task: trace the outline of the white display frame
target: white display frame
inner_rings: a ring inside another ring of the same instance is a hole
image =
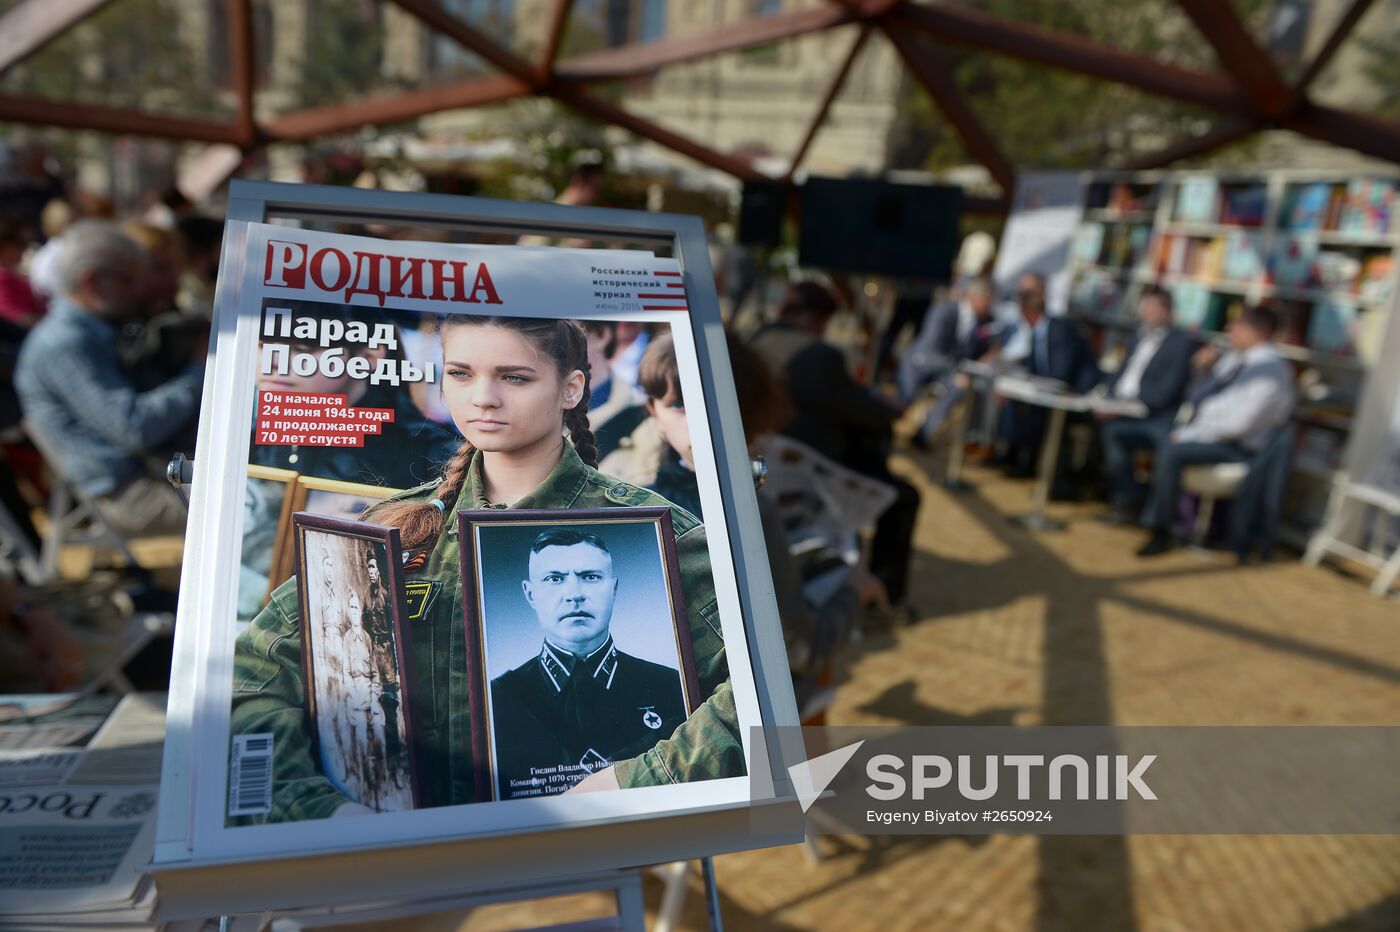
[[[753,807],[797,809],[786,771],[806,758],[803,750],[774,737],[798,720],[754,495],[752,465],[745,446],[702,223],[697,218],[617,210],[503,202],[471,198],[252,182],[232,183],[216,307],[238,306],[250,224],[290,220],[335,221],[573,237],[671,250],[682,271],[689,308],[688,318],[700,374],[699,385],[713,446],[728,539],[745,638],[737,653],[751,669],[763,739],[751,747],[748,798],[721,805],[626,819],[580,819],[564,827],[482,836],[389,841],[313,854],[266,855],[252,850],[213,860],[195,860],[190,849],[196,810],[191,777],[196,753],[195,727],[207,710],[195,709],[199,678],[215,626],[199,622],[215,609],[218,588],[186,578],[177,630],[156,859],[164,916],[174,918],[406,896],[433,896],[484,889],[529,877],[563,879],[597,871],[799,841],[801,820],[766,824],[763,835],[753,833]],[[191,525],[198,528],[229,480],[227,457],[201,457],[193,485]],[[216,386],[237,384],[242,368],[228,351],[212,355],[205,382],[205,410],[212,410]],[[237,346],[238,315],[220,314],[213,345]],[[210,541],[194,533],[186,541],[185,565],[199,567]]]

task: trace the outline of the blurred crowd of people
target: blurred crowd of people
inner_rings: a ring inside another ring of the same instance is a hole
[[[1021,374],[1054,391],[1137,405],[1134,414],[1105,404],[1097,413],[1071,414],[1071,420],[1094,427],[1090,437],[1099,454],[1078,465],[1056,463],[1055,498],[1079,498],[1086,486],[1097,485],[1109,502],[1106,523],[1139,524],[1150,533],[1137,554],[1154,557],[1176,546],[1181,475],[1188,466],[1246,462],[1257,479],[1286,460],[1291,415],[1298,396],[1292,367],[1280,353],[1274,339],[1280,330],[1279,314],[1267,305],[1246,306],[1228,325],[1220,342],[1175,326],[1172,293],[1155,285],[1143,288],[1137,301],[1137,327],[1123,346],[1099,358],[1078,321],[1047,313],[1045,277],[1029,272],[1017,280],[1012,307],[997,307],[993,282],[981,275],[964,280],[931,306],[910,348],[900,357],[894,378],[900,398],[908,404],[931,390],[934,399],[912,442],[926,449],[949,420],[950,410],[967,395],[973,371]],[[995,432],[975,452],[1003,466],[1010,475],[1026,478],[1036,474],[1050,408],[986,393],[968,402],[995,406]],[[1278,494],[1238,502],[1263,512],[1250,515],[1246,523],[1277,525]],[[1230,541],[1242,560],[1254,542],[1245,536]],[[1271,539],[1259,546],[1267,554]]]
[[[769,319],[729,336],[729,353],[750,453],[767,457],[774,484],[759,491],[759,507],[800,699],[809,698],[836,677],[842,650],[862,628],[918,617],[909,601],[909,574],[921,498],[914,485],[891,469],[897,423],[917,407],[911,445],[925,449],[939,440],[960,405],[973,405],[995,429],[972,449],[1021,477],[1032,474],[1046,430],[1047,409],[975,390],[969,367],[1022,372],[1068,391],[1142,402],[1145,417],[1098,417],[1093,426],[1101,455],[1095,470],[1111,506],[1105,520],[1140,523],[1151,532],[1140,552],[1156,554],[1172,547],[1182,469],[1194,463],[1253,462],[1287,423],[1295,394],[1291,369],[1272,345],[1278,318],[1267,308],[1249,308],[1229,326],[1226,352],[1174,328],[1170,293],[1148,287],[1138,306],[1141,325],[1118,358],[1101,362],[1074,321],[1047,313],[1044,278],[1025,274],[1007,303],[987,276],[995,246],[985,234],[972,237],[950,285],[933,292],[926,282],[904,288],[876,354],[872,379],[857,380],[848,342],[832,339],[832,321],[852,304],[848,291],[809,280],[791,283]],[[172,194],[136,217],[118,218],[109,203],[68,188],[40,157],[12,158],[0,184],[0,365],[6,371],[0,413],[6,468],[0,483],[4,509],[37,551],[42,541],[33,521],[54,473],[91,501],[122,534],[181,533],[187,509],[164,475],[172,452],[193,453],[223,226]],[[591,379],[589,415],[603,473],[647,487],[705,519],[675,344],[667,329],[634,321],[585,323]],[[396,408],[394,455],[376,458],[340,451],[254,445],[254,464],[401,489],[422,482],[458,444],[440,399],[421,385],[390,398],[368,397],[373,386],[326,384],[287,374],[260,378],[259,389],[348,393],[353,404]],[[60,687],[72,678],[72,652],[63,645],[62,626],[25,610],[31,595],[13,584],[0,593],[11,614],[7,625],[47,659],[35,668],[39,686]],[[394,318],[408,356],[431,351],[433,322]],[[585,165],[560,200],[597,204],[600,173]],[[363,314],[363,309],[317,307],[298,314]]]
[[[173,450],[192,452],[223,227],[222,220],[200,214],[174,195],[133,216],[118,218],[111,202],[67,185],[41,147],[8,147],[0,176],[0,432],[4,459],[0,491],[8,526],[37,553],[43,545],[33,517],[42,507],[57,476],[81,499],[100,503],[103,515],[122,534],[183,532],[186,507],[163,476]],[[56,688],[74,685],[73,641],[49,605],[15,582],[0,593],[3,634],[26,640],[36,657],[22,669],[31,686]],[[62,602],[66,594],[50,590],[47,601]]]

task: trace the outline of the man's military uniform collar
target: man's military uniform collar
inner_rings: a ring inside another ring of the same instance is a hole
[[[587,656],[581,658],[566,650],[553,646],[547,640],[542,643],[539,661],[546,676],[552,683],[557,693],[562,691],[576,671],[581,668],[585,674],[603,683],[605,689],[610,689],[615,675],[619,654],[610,635],[605,643]]]

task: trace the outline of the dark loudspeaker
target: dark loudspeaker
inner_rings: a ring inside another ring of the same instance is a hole
[[[740,208],[738,239],[741,244],[772,249],[781,245],[782,226],[786,203],[787,187],[783,183],[775,181],[748,181],[744,183]]]
[[[802,266],[858,274],[871,274],[946,280],[957,253],[964,194],[958,186],[932,185],[903,185],[868,179],[813,178],[802,185],[799,261]]]

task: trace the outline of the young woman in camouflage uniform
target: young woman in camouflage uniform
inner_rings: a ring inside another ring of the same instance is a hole
[[[704,526],[691,514],[654,493],[600,474],[588,420],[589,384],[586,336],[575,321],[455,316],[442,321],[444,398],[465,441],[437,481],[403,493],[367,511],[365,521],[399,526],[403,546],[412,556],[409,580],[429,583],[423,616],[406,624],[416,680],[404,686],[413,716],[424,787],[432,806],[476,802],[456,511],[482,508],[561,509],[670,505],[703,703],[675,732],[648,751],[590,776],[577,790],[643,786],[743,775],[745,766],[725,654]],[[304,704],[296,578],[280,587],[236,644],[231,735],[269,733],[274,736],[274,782],[271,812],[256,821],[280,822],[369,812],[340,793],[324,775],[313,756]]]

